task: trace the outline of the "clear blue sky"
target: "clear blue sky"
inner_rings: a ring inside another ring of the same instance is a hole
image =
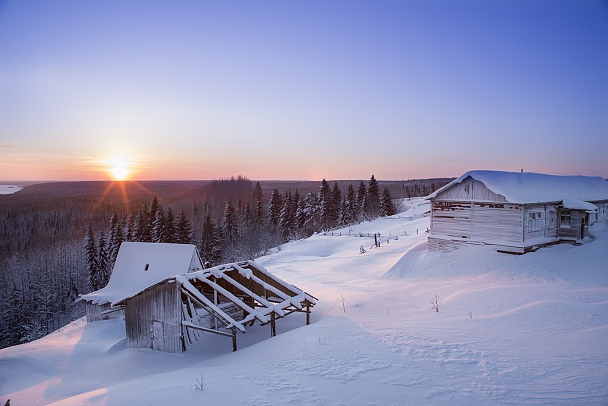
[[[63,180],[108,179],[107,168],[122,166],[136,179],[210,179],[240,175],[255,179],[369,179],[398,179],[457,176],[472,168],[608,176],[608,1],[480,1],[80,1],[0,1],[0,180]]]

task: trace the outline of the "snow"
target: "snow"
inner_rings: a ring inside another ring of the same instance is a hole
[[[111,320],[88,323],[81,319],[38,341],[0,350],[0,405],[10,398],[12,404],[105,405],[141,404],[312,405],[546,404],[557,405],[608,404],[608,226],[599,222],[590,229],[595,238],[580,246],[560,244],[518,256],[502,254],[481,246],[470,246],[448,253],[427,251],[428,203],[418,198],[407,203],[412,209],[391,218],[385,218],[286,244],[256,262],[278,277],[302,287],[319,299],[312,311],[312,325],[305,326],[305,314],[297,313],[277,321],[277,336],[270,338],[270,326],[257,323],[238,337],[238,351],[233,353],[230,338],[205,333],[182,356],[126,348],[124,320]],[[380,233],[387,241],[373,248],[373,233]],[[441,311],[432,310],[430,300],[437,295]],[[203,392],[194,388],[202,376],[205,385]]]
[[[107,286],[97,291],[81,296],[81,299],[102,305],[108,303],[115,304],[134,295],[151,286],[173,276],[202,269],[195,246],[191,244],[175,244],[132,242],[125,242],[121,245],[110,280]]]
[[[12,194],[17,192],[23,189],[23,187],[15,185],[0,185],[0,195],[8,194]]]
[[[488,189],[505,197],[508,202],[522,204],[531,203],[559,202],[565,199],[573,199],[585,202],[608,200],[608,181],[600,177],[578,176],[563,176],[524,172],[512,172],[475,170],[468,172],[431,194],[429,198],[435,197],[440,193],[454,185],[460,183],[469,177],[485,184]]]
[[[598,212],[598,207],[594,204],[579,200],[573,199],[564,199],[562,202],[562,206],[567,209],[576,210],[584,210],[590,212]]]

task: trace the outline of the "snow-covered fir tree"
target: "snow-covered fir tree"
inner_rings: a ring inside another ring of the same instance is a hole
[[[98,268],[97,273],[97,283],[98,289],[105,287],[109,281],[111,274],[111,269],[109,265],[109,258],[107,241],[103,231],[102,231],[99,238],[98,252],[97,265]]]
[[[100,289],[98,274],[98,252],[97,245],[94,233],[90,225],[87,225],[86,228],[84,249],[85,255],[85,261],[87,276],[87,289],[89,293]]]
[[[380,210],[382,216],[391,216],[396,214],[396,210],[395,205],[389,190],[388,187],[385,187],[382,194]]]
[[[373,218],[377,217],[380,213],[380,194],[379,187],[378,183],[372,174],[367,190],[367,205],[366,207],[369,218]]]
[[[283,200],[281,195],[276,187],[272,193],[270,203],[269,201],[268,216],[268,221],[271,225],[277,227],[279,222],[281,210],[283,205]]]
[[[190,222],[188,219],[184,210],[182,210],[179,217],[177,221],[177,242],[183,244],[192,244],[192,227]]]
[[[212,221],[210,213],[207,213],[204,220],[202,230],[199,251],[203,264],[207,267],[218,265],[222,258],[222,247],[217,228],[214,222]]]
[[[114,212],[112,215],[110,222],[110,231],[108,241],[108,267],[113,268],[121,245],[125,240],[124,229],[118,215]]]

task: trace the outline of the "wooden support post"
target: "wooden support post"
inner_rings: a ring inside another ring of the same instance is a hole
[[[233,352],[236,352],[237,350],[237,343],[236,332],[236,328],[233,327],[231,330],[232,330],[232,336]]]
[[[374,244],[376,248],[377,247],[379,246],[378,243],[378,239],[377,234],[374,234],[374,238],[375,242]]]
[[[277,336],[276,335],[276,320],[275,316],[276,316],[274,312],[272,312],[271,315],[271,337]]]
[[[310,323],[310,303],[307,299],[306,301],[306,325],[309,325]]]

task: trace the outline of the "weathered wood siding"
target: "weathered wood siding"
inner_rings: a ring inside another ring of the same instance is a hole
[[[597,213],[595,213],[591,214],[590,219],[590,224],[593,224],[597,222],[600,223],[608,223],[608,202],[595,202],[597,203],[593,203],[598,207],[598,209]]]
[[[560,210],[558,214],[560,218],[558,231],[558,235],[560,239],[571,241],[577,241],[581,239],[581,233],[583,236],[587,236],[587,230],[584,223],[586,219],[586,214],[584,211],[572,210]],[[570,220],[569,224],[563,224],[561,220],[561,213],[570,213]]]
[[[507,204],[474,203],[472,206],[472,234],[471,238],[477,241],[499,241],[519,243],[522,241],[522,209],[521,205]]]
[[[508,242],[522,242],[522,209],[520,205],[492,203],[448,202],[432,201],[432,207],[431,226],[430,233],[435,236],[440,235],[457,238],[464,238],[474,241],[481,241],[500,240]]]
[[[109,303],[102,305],[93,304],[90,302],[85,302],[85,310],[86,314],[87,322],[92,322],[100,320],[117,319],[124,317],[124,311],[120,310],[109,312],[106,314],[100,314],[102,313],[111,310],[111,306]]]
[[[471,238],[471,203],[453,202],[442,202],[432,201],[432,209],[430,233],[443,235],[451,237],[462,238]]]
[[[140,293],[128,301],[125,310],[125,318],[127,341],[128,348],[150,348],[172,353],[183,353],[182,328],[182,314],[181,289],[178,283],[164,282]]]
[[[468,177],[460,183],[455,185],[444,191],[436,195],[433,200],[446,200],[469,201],[498,202],[507,202],[504,196],[495,193],[490,190],[481,182],[475,180],[470,177]]]
[[[524,241],[539,238],[552,239],[557,240],[558,236],[557,231],[557,209],[555,205],[539,205],[526,205],[525,208],[523,217],[524,221],[524,225],[523,229],[524,233]],[[540,215],[540,218],[533,219],[534,215]]]

